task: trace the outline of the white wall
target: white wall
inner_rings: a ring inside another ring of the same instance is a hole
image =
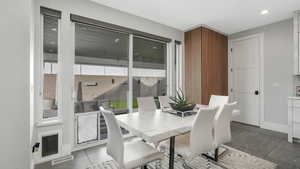
[[[18,0],[14,1],[8,0],[1,0],[0,5],[0,18],[1,22],[0,35],[0,45],[1,53],[0,72],[1,82],[0,86],[1,100],[0,105],[1,109],[0,128],[1,137],[0,142],[0,169],[30,169],[30,132],[29,125],[30,127],[29,89],[29,80],[30,34],[30,20],[31,0]]]
[[[39,15],[39,7],[42,6],[62,11],[61,28],[61,43],[62,63],[65,68],[61,71],[63,84],[62,89],[63,93],[62,95],[63,105],[62,109],[63,115],[63,142],[65,146],[72,145],[74,141],[73,138],[74,130],[73,126],[74,120],[74,115],[73,108],[74,104],[72,98],[73,74],[72,69],[74,61],[74,57],[75,49],[74,51],[73,29],[72,24],[70,21],[70,13],[79,15],[122,26],[139,30],[145,32],[169,38],[176,40],[183,41],[184,37],[184,33],[183,32],[173,28],[153,22],[149,20],[122,12],[108,7],[102,6],[87,0],[41,0],[37,0],[35,6],[35,16],[37,16],[35,27],[38,31],[40,24],[38,19]],[[36,44],[35,67],[35,84],[39,83],[38,75],[39,51],[39,44]],[[35,109],[36,115],[38,112],[38,100],[34,100],[36,104]],[[36,30],[36,42],[38,42],[39,32]],[[174,52],[174,43],[172,42],[170,51]],[[38,89],[35,88],[37,98]]]
[[[293,19],[287,19],[279,22],[264,26],[248,30],[238,33],[233,34],[229,36],[229,40],[258,33],[264,33],[264,100],[264,110],[265,114],[264,118],[267,125],[270,124],[274,127],[286,128],[287,122],[287,98],[292,95],[293,91]]]

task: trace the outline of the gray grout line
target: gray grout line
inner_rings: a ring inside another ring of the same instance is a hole
[[[93,165],[92,161],[89,156],[86,150],[83,150],[83,151],[90,163],[90,165]]]
[[[281,142],[279,146],[277,146],[268,153],[264,158],[265,160],[266,158],[267,157],[274,151],[281,148],[283,145],[283,140],[281,140]]]

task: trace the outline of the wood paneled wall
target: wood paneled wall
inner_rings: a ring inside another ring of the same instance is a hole
[[[185,33],[185,70],[186,68],[185,75],[185,89],[187,97],[190,102],[197,103],[201,104],[201,28],[199,28]],[[189,89],[194,89],[192,90]],[[196,92],[193,91],[198,91]]]
[[[202,28],[202,59],[201,57],[202,65],[201,73],[202,99],[202,104],[208,104],[211,94],[220,95],[228,95],[228,41],[227,37],[221,34],[206,28]]]
[[[201,27],[185,33],[185,64],[186,68],[185,77],[186,81],[185,82],[186,88],[185,90],[188,98],[191,102],[204,104],[208,104],[211,94],[220,95],[228,95],[228,41],[227,36],[221,34],[207,28]]]

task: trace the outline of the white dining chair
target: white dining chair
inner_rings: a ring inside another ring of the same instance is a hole
[[[210,108],[219,107],[218,111],[221,111],[222,107],[226,104],[228,103],[229,99],[229,97],[227,96],[215,95],[211,95],[210,99],[209,104],[208,106],[200,106],[200,110],[201,109],[205,108],[203,109],[210,107]],[[188,137],[188,135],[185,135],[185,137]]]
[[[218,111],[215,117],[214,124],[214,141],[217,147],[221,146],[223,144],[227,143],[231,141],[231,128],[230,124],[232,119],[233,113],[237,106],[237,102],[232,102],[234,103],[229,103],[224,105],[222,109],[222,111]]]
[[[144,166],[150,162],[156,161],[156,168],[161,168],[161,161],[164,156],[164,154],[151,146],[142,141],[137,141],[125,143],[123,139],[120,127],[114,115],[111,111],[104,110],[103,108],[100,108],[105,120],[108,129],[107,150],[107,154],[111,156],[118,165],[120,169],[131,169]]]
[[[156,105],[154,99],[154,97],[138,97],[137,99],[138,107],[138,111],[139,113],[154,112],[156,111]]]
[[[229,97],[227,96],[215,95],[211,95],[209,102],[209,107],[223,106],[224,105],[228,103],[229,101]]]
[[[213,107],[215,108],[210,108],[200,109],[197,114],[193,123],[193,125],[190,134],[186,135],[177,136],[175,139],[175,152],[184,160],[183,164],[184,168],[189,168],[187,164],[188,160],[200,155],[204,153],[210,152],[216,148],[214,142],[213,134],[214,118],[216,113],[218,109],[218,107]],[[160,144],[162,149],[164,149],[169,146],[169,141],[165,141]]]
[[[232,102],[234,103],[229,103],[222,106],[220,109],[216,114],[214,120],[213,134],[214,140],[215,150],[213,154],[213,157],[206,154],[203,155],[206,156],[206,157],[215,161],[218,161],[219,151],[219,149],[222,145],[231,141],[231,130],[230,123],[232,119],[232,115],[237,105],[237,102]]]
[[[159,101],[161,110],[164,111],[168,111],[172,110],[172,108],[170,104],[172,102],[170,98],[167,96],[158,96]]]

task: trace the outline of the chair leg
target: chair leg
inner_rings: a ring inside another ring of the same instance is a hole
[[[182,161],[182,167],[185,169],[194,169],[192,167],[188,165],[188,161],[194,161],[192,160],[196,157],[191,157],[187,158],[189,157],[184,158],[184,157],[178,154],[178,155]]]
[[[193,168],[189,166],[185,160],[184,161],[182,165],[183,168],[186,169],[191,169]]]
[[[163,160],[157,160],[155,166],[156,169],[162,169],[162,163],[161,165],[162,161]]]
[[[208,154],[201,154],[208,159],[212,160],[216,162],[218,162],[218,156],[219,150],[220,149],[216,148],[214,153],[214,157],[209,156]]]
[[[147,165],[143,165],[142,167],[141,165],[141,169],[148,169],[148,166]]]
[[[211,163],[207,158],[206,163],[206,169],[210,169],[211,167]]]
[[[214,161],[218,162],[219,150],[219,148],[217,148],[215,149],[214,158],[215,160]]]

